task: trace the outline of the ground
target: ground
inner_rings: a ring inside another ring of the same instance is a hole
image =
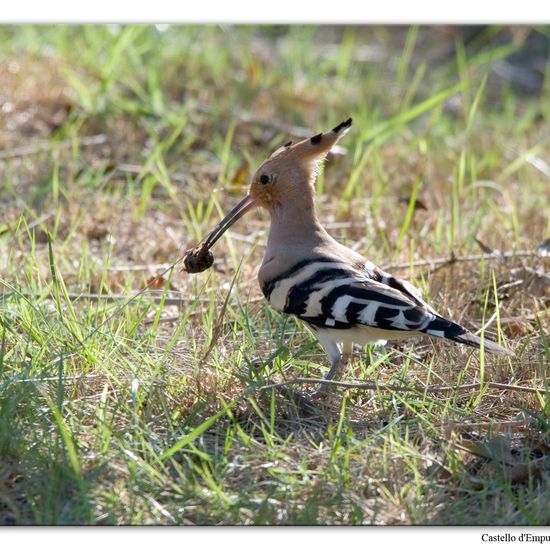
[[[549,28],[155,26],[0,26],[0,357],[0,524],[550,524],[549,273],[550,86],[546,77]],[[306,406],[300,397],[312,392],[328,367],[327,358],[310,333],[294,319],[277,314],[266,305],[255,280],[269,228],[267,216],[259,211],[240,221],[214,248],[214,268],[196,276],[184,273],[177,262],[184,250],[196,244],[245,193],[251,172],[280,144],[332,128],[352,115],[354,126],[330,157],[317,183],[319,215],[331,234],[386,269],[415,283],[439,312],[502,343],[515,354],[513,358],[496,357],[444,342],[427,340],[358,350],[331,398]]]

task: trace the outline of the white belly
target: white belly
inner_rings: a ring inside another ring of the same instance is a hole
[[[399,331],[379,329],[363,325],[348,329],[343,329],[339,330],[335,329],[315,327],[314,334],[321,334],[335,343],[341,346],[345,350],[349,351],[353,348],[353,344],[364,346],[370,344],[378,344],[382,345],[389,341],[395,341],[408,339],[422,336],[422,333],[414,331]]]

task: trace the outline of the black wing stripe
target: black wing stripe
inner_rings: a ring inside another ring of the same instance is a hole
[[[347,307],[345,313],[349,323],[352,326],[359,323],[359,319],[361,312],[365,309],[365,304],[357,302],[350,302]]]
[[[310,258],[299,262],[294,265],[286,271],[278,276],[264,283],[262,287],[262,291],[267,300],[269,300],[272,292],[279,283],[284,280],[290,278],[298,273],[299,271],[313,263],[337,263],[333,260],[326,258]]]
[[[363,285],[346,285],[338,286],[327,295],[323,300],[323,310],[330,307],[330,309],[337,299],[343,296],[350,296],[361,300],[379,302],[386,305],[402,307],[410,307],[410,304],[402,300],[395,298],[377,290],[368,288],[368,283]]]
[[[343,270],[336,268],[328,268],[317,272],[311,277],[300,283],[293,286],[288,293],[285,305],[284,312],[286,313],[299,315],[304,314],[307,308],[307,304],[315,289],[327,283],[337,285],[339,281],[347,280],[350,275]]]

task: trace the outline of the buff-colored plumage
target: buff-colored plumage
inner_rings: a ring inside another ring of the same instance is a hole
[[[351,127],[352,120],[348,119],[332,130],[294,144],[290,142],[273,153],[260,167],[255,174],[247,197],[228,214],[206,241],[210,247],[229,226],[252,208],[259,206],[269,211],[271,222],[265,257],[258,273],[259,283],[266,298],[272,307],[281,312],[295,315],[309,326],[329,355],[331,366],[327,380],[337,375],[343,354],[350,353],[354,343],[363,345],[367,343],[429,335],[465,344],[499,354],[511,354],[508,350],[487,339],[483,340],[459,325],[442,317],[422,299],[420,292],[409,283],[382,271],[358,253],[344,246],[331,237],[321,224],[316,214],[314,185],[319,166],[331,149]]]

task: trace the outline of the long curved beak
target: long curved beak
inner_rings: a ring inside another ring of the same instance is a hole
[[[226,230],[250,210],[257,205],[257,200],[249,195],[248,195],[231,210],[208,236],[204,242],[202,247],[211,248],[223,234]]]

